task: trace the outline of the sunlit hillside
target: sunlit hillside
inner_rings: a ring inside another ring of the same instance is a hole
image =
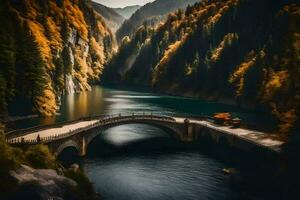
[[[100,15],[94,11],[89,1],[79,0],[70,0],[60,1],[50,0],[46,1],[32,0],[23,0],[19,1],[1,0],[0,5],[0,106],[1,113],[6,111],[10,104],[17,97],[26,97],[26,101],[30,102],[34,111],[47,116],[55,114],[58,108],[59,98],[62,93],[72,93],[77,91],[88,90],[92,82],[98,81],[100,73],[102,73],[104,64],[111,54],[113,42],[112,35]]]

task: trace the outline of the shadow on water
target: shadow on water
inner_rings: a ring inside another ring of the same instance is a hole
[[[67,167],[74,163],[80,163],[81,159],[79,156],[79,154],[78,150],[74,147],[69,147],[65,149],[57,156],[59,157],[57,157],[59,161],[63,164],[63,166]]]
[[[167,166],[162,165],[159,172],[153,171],[150,176],[147,172],[149,166],[156,167],[158,161],[164,163],[164,159],[173,157],[177,163],[179,168],[181,166],[191,172],[185,172],[186,174],[195,173],[189,175],[188,179],[195,179],[195,182],[191,181],[191,187],[195,187],[195,191],[186,194],[184,195],[200,195],[199,198],[192,197],[186,199],[202,199],[201,195],[193,184],[209,185],[210,180],[205,180],[208,182],[197,182],[199,174],[203,175],[201,171],[204,171],[210,168],[220,170],[210,175],[217,179],[222,178],[222,184],[226,185],[223,189],[227,188],[222,195],[218,194],[220,190],[206,189],[211,190],[209,194],[204,194],[209,191],[203,191],[203,197],[216,197],[214,199],[278,199],[282,199],[278,187],[279,183],[275,182],[276,178],[273,172],[272,162],[264,162],[262,158],[257,158],[252,153],[246,154],[228,147],[225,141],[218,145],[216,145],[207,138],[194,143],[183,143],[171,137],[167,137],[160,135],[156,137],[146,138],[126,142],[121,145],[116,145],[111,141],[107,140],[106,135],[100,135],[91,142],[88,149],[86,158],[82,159],[77,157],[77,149],[69,148],[62,153],[60,158],[65,162],[72,163],[76,162],[86,168],[91,179],[98,185],[102,185],[97,190],[105,195],[104,199],[124,199],[128,198],[139,199],[152,199],[145,195],[138,196],[137,191],[129,187],[131,194],[127,194],[127,192],[120,192],[117,196],[115,189],[103,189],[106,182],[98,178],[105,179],[105,175],[101,174],[97,179],[98,170],[111,174],[106,176],[111,179],[117,177],[116,181],[130,181],[131,177],[139,179],[136,174],[127,175],[130,173],[125,171],[133,168],[138,168],[137,174],[143,174],[151,180],[152,176],[165,176],[166,171],[172,171],[171,176],[178,175],[180,178],[181,170],[171,169],[173,160],[169,161]],[[156,192],[158,194],[164,190],[171,190],[156,199],[179,199],[169,197],[164,195],[176,193],[176,188],[165,186],[161,186],[169,189],[159,188]],[[233,168],[237,171],[231,174],[226,174],[221,171],[227,167]],[[185,174],[182,181],[177,179],[173,182],[167,184],[186,184]],[[137,180],[134,187],[140,184],[149,184],[147,180],[141,180],[145,183],[141,183]],[[112,182],[108,182],[112,188],[119,185],[118,183]],[[176,155],[190,155],[185,158],[177,158]],[[211,162],[204,159],[212,158],[218,160]],[[184,194],[184,192],[179,190],[175,196]],[[120,173],[120,171],[126,174],[116,176],[114,173]],[[138,167],[136,165],[132,166],[132,162],[138,162]],[[120,170],[117,172],[113,172],[116,166]],[[90,163],[98,163],[96,167]],[[140,169],[141,165],[147,169]],[[135,160],[144,160],[141,163]],[[201,162],[196,161],[201,157]],[[184,188],[186,186],[179,186]],[[112,192],[115,196],[111,195]],[[145,167],[144,165],[150,165]],[[210,194],[215,192],[216,194]]]
[[[104,139],[100,137],[95,140],[89,145],[88,152],[88,157],[94,158],[95,157],[109,157],[124,156],[149,155],[156,154],[173,153],[179,150],[183,150],[185,146],[184,144],[173,138],[162,137],[152,138],[143,139],[135,141],[131,141],[121,146],[116,146],[104,140]]]

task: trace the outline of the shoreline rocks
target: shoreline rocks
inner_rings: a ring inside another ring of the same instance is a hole
[[[34,169],[30,167],[25,165],[21,165],[21,167],[14,171],[10,171],[10,175],[12,180],[16,183],[16,191],[10,199],[14,200],[15,199],[34,199],[47,200],[51,199],[55,200],[68,199],[77,199],[74,193],[72,195],[72,190],[77,186],[76,182],[70,179],[60,175],[58,175],[56,171],[51,169]]]

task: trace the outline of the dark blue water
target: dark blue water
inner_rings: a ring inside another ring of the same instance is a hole
[[[229,178],[221,172],[225,165],[209,157],[196,150],[188,150],[188,148],[179,148],[177,142],[167,142],[172,139],[164,132],[156,128],[146,125],[139,125],[135,124],[119,126],[106,131],[97,139],[106,142],[106,148],[102,148],[97,141],[91,144],[90,151],[95,151],[100,150],[100,156],[96,157],[85,158],[83,162],[84,169],[88,176],[95,185],[95,189],[100,193],[103,199],[113,199],[118,200],[137,199],[146,200],[159,199],[163,200],[172,199],[185,199],[189,200],[200,199],[225,199],[233,194],[229,186]]]
[[[33,118],[15,122],[10,125],[13,127],[22,128],[40,125],[51,124],[64,121],[72,120],[88,116],[96,116],[106,114],[128,113],[137,112],[150,112],[176,116],[176,115],[193,116],[210,116],[218,112],[230,112],[235,117],[240,117],[245,123],[259,127],[263,127],[267,129],[271,128],[274,122],[271,116],[263,113],[258,113],[253,110],[237,108],[236,106],[219,103],[211,102],[195,99],[170,96],[163,96],[150,93],[145,93],[122,90],[103,88],[99,86],[94,86],[92,91],[84,92],[77,94],[64,95],[61,100],[61,108],[57,116],[49,118]],[[15,115],[25,114],[23,103],[19,102],[18,103],[11,112]]]
[[[204,153],[199,149],[175,141],[167,134],[157,128],[146,125],[131,124],[133,125],[125,125],[109,129],[93,141],[88,150],[90,157],[83,159],[82,165],[89,178],[94,184],[96,191],[100,193],[103,199],[112,200],[148,200],[152,199],[165,200],[186,200],[209,199],[217,200],[230,199],[244,199],[252,196],[251,191],[242,191],[230,185],[229,177],[222,172],[222,168],[231,167],[225,163]],[[235,115],[250,123],[260,123],[265,122],[270,118],[262,114],[258,115],[249,110],[243,110],[233,106],[185,98],[166,96],[159,96],[153,94],[111,89],[105,89],[101,87],[94,87],[92,91],[79,94],[66,95],[62,99],[60,114],[53,118],[39,118],[20,121],[12,125],[19,127],[25,127],[43,124],[49,124],[61,121],[76,119],[81,117],[108,114],[139,112],[155,112],[170,115],[185,115],[189,116],[210,115],[216,112],[230,112]]]

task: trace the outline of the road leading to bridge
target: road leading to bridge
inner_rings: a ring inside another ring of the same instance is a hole
[[[217,125],[211,122],[203,120],[190,120],[190,123],[194,123],[222,133],[235,136],[260,145],[274,150],[277,151],[281,151],[281,146],[285,143],[282,141],[270,134],[258,131],[241,128],[233,128],[229,126],[225,126]],[[179,122],[183,123],[185,119],[186,118],[175,118],[176,121]]]

